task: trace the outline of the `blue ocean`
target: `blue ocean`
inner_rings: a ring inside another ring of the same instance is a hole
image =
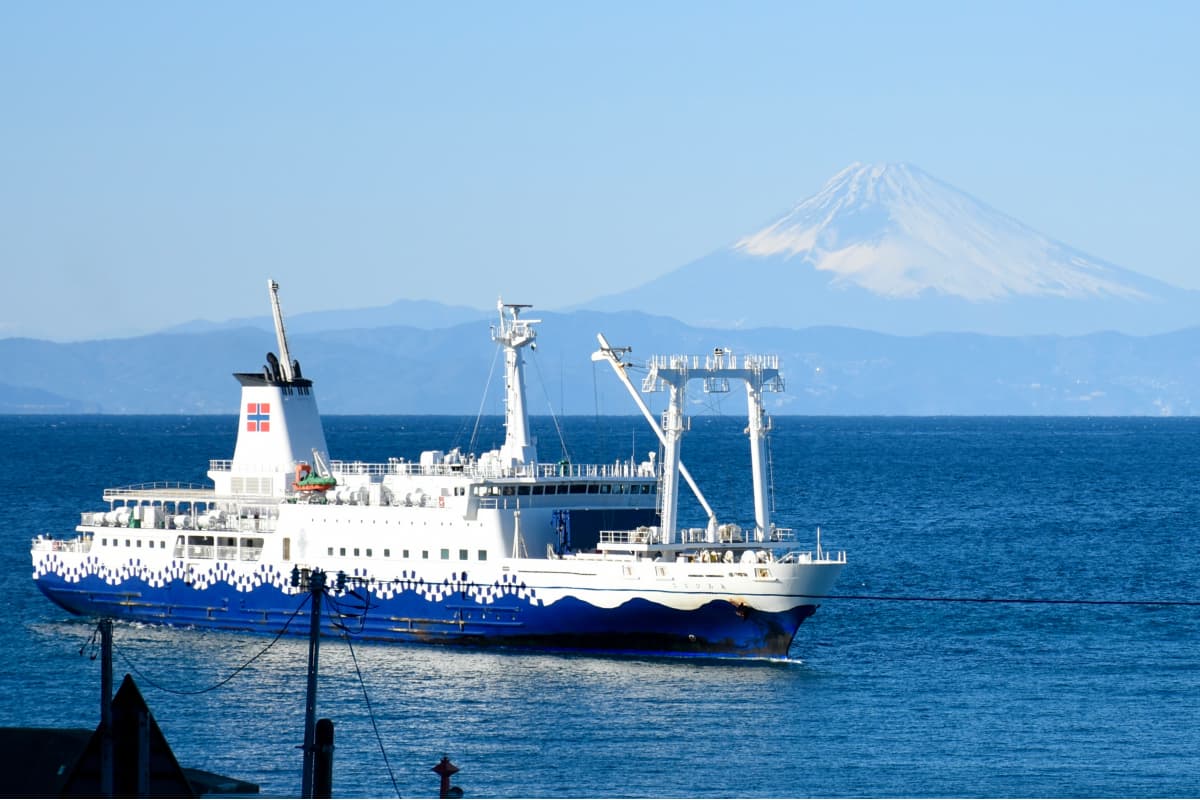
[[[787,661],[709,661],[596,657],[356,643],[323,640],[317,713],[335,722],[334,796],[436,796],[439,778],[429,770],[445,754],[461,769],[454,781],[470,797],[1200,797],[1200,492],[1200,419],[1088,418],[775,418],[771,447],[776,519],[812,545],[819,526],[823,547],[847,551],[849,561],[835,592],[801,628]],[[91,417],[0,417],[0,455],[7,480],[0,576],[11,614],[0,635],[4,726],[95,727],[99,714],[99,663],[91,657],[92,621],[72,617],[43,598],[31,579],[28,540],[39,533],[70,534],[83,510],[103,510],[103,488],[159,480],[205,482],[208,459],[232,456],[237,422],[233,416]],[[132,673],[180,763],[259,783],[264,796],[295,796],[300,790],[307,642],[116,623],[115,673]],[[377,461],[456,445],[486,450],[503,438],[499,420],[452,417],[325,417],[327,439],[335,459]],[[732,415],[693,418],[682,456],[724,521],[752,520],[745,420]],[[535,418],[541,458],[607,462],[656,449],[640,417]],[[683,516],[700,525],[698,508],[684,507]]]

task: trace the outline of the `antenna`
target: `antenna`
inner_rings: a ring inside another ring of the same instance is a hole
[[[292,360],[288,349],[283,319],[278,296],[279,284],[272,279],[268,279],[268,284],[271,300],[275,329],[280,352],[280,366],[284,382],[291,383],[294,379]]]

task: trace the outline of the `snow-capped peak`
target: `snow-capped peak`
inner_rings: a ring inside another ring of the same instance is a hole
[[[1124,279],[1127,274],[1038,233],[909,164],[854,164],[837,173],[821,191],[769,226],[736,242],[733,249],[749,256],[799,258],[817,269],[834,274],[834,284],[854,283],[880,296],[911,297],[928,291],[977,301],[1001,299],[1010,295],[1143,297],[1144,293]]]

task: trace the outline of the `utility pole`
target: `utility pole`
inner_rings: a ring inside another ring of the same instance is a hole
[[[113,624],[111,618],[102,618],[98,624],[101,635],[101,766],[100,795],[106,798],[114,798],[114,751],[112,705],[113,670],[112,665],[113,637]]]
[[[300,581],[302,586],[307,577],[307,589],[311,594],[311,607],[305,724],[303,750],[303,764],[301,798],[314,798],[314,769],[316,753],[315,728],[320,628],[321,616],[321,604],[326,584],[326,574],[317,568],[306,574],[301,574]]]

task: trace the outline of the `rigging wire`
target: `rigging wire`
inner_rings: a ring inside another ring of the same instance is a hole
[[[503,347],[497,343],[483,392],[474,427],[467,449],[469,453],[475,452],[478,432],[483,412],[487,399],[499,354]]]
[[[287,620],[281,630],[265,647],[243,664],[237,668],[226,678],[208,687],[197,690],[185,690],[173,689],[162,685],[151,678],[136,665],[123,649],[119,647],[114,638],[113,649],[119,653],[124,661],[138,677],[154,688],[171,694],[187,696],[207,693],[223,686],[231,681],[239,674],[264,655],[281,639],[297,616],[309,602],[310,595],[307,592],[299,605]],[[96,634],[92,635],[94,641]]]
[[[592,377],[594,412],[594,434],[596,438],[596,447],[598,451],[602,452],[606,451],[606,442],[604,434],[605,432],[600,420],[599,397],[599,388],[597,371],[598,367],[598,362],[593,360],[591,364],[592,368]]]
[[[769,502],[769,511],[773,516],[777,510],[776,501],[776,491],[772,441],[771,428],[768,428],[765,438],[768,474]]]
[[[541,372],[539,359],[535,356],[529,359],[534,365],[541,388],[553,423],[558,436],[563,460],[571,461],[570,455],[560,425],[547,389],[546,384]]]
[[[330,616],[331,624],[342,631],[342,637],[347,644],[362,691],[364,701],[377,741],[384,763],[397,798],[401,797],[401,795],[395,775],[390,763],[368,693],[364,678],[351,641],[351,632],[342,625],[339,621]],[[326,592],[327,599],[333,600],[332,595]]]

